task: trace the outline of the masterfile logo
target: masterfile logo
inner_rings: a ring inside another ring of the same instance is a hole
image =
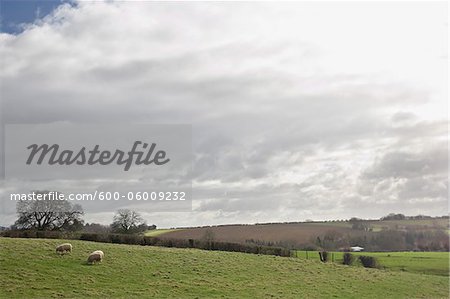
[[[145,177],[159,180],[163,178],[178,179],[190,179],[191,160],[191,125],[79,125],[63,124],[23,125],[6,125],[5,136],[5,174],[6,178],[29,179],[95,179],[114,178],[141,179]]]
[[[192,156],[191,125],[81,125],[56,123],[37,125],[21,124],[5,125],[5,181],[8,186],[15,186],[12,192],[0,201],[0,209],[7,211],[14,211],[17,200],[45,201],[65,200],[83,203],[86,209],[99,209],[103,211],[117,210],[126,205],[131,205],[137,209],[152,211],[190,211],[192,195],[191,165]],[[39,190],[56,190],[61,196],[55,197],[39,198]],[[42,209],[47,206],[43,202]]]
[[[39,145],[33,144],[26,148],[30,150],[30,154],[26,162],[27,165],[31,165],[34,161],[38,165],[42,165],[45,159],[49,165],[70,165],[74,164],[79,165],[108,165],[112,163],[119,165],[124,165],[124,171],[128,171],[133,163],[137,165],[151,165],[149,164],[162,165],[167,163],[171,160],[166,157],[166,152],[162,150],[155,150],[156,143],[149,144],[141,141],[135,141],[131,150],[127,152],[117,149],[115,151],[101,150],[97,143],[92,150],[88,150],[83,146],[79,151],[67,150],[60,151],[60,146],[57,144],[50,145],[46,144]],[[143,150],[139,150],[140,146]]]

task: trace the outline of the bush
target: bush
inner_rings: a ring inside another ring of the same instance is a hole
[[[343,259],[343,264],[346,265],[352,265],[355,259],[355,257],[350,253],[346,252],[345,254],[344,252]]]
[[[89,241],[94,241],[94,242],[98,241],[98,236],[101,234],[91,233],[82,233],[79,238],[80,240]]]
[[[53,231],[41,230],[43,231],[35,230],[8,230],[1,233],[0,236],[4,237],[19,238],[38,238],[57,239],[61,239],[66,237],[66,236],[63,232],[59,231]],[[67,235],[69,235],[68,232]]]
[[[359,259],[364,267],[369,268],[378,268],[379,266],[379,264],[377,258],[372,256],[359,256]]]
[[[320,260],[323,262],[328,262],[329,258],[328,252],[326,251],[321,251],[319,252]]]

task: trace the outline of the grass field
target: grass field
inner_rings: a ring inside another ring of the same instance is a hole
[[[351,267],[330,263],[324,264],[314,260],[224,252],[205,251],[193,249],[182,249],[72,241],[74,249],[72,254],[60,256],[54,252],[55,246],[63,240],[35,239],[20,239],[0,238],[0,275],[1,279],[0,298],[58,298],[62,297],[79,298],[255,298],[448,298],[449,281],[447,277],[436,275],[428,275]],[[84,262],[92,250],[103,250],[106,255],[102,264],[90,266]]]
[[[352,252],[355,256],[362,255],[373,256],[377,257],[383,269],[395,271],[404,271],[414,273],[436,275],[449,276],[449,252]],[[307,253],[304,251],[297,251],[297,257],[304,259],[319,260],[319,256],[318,252],[310,251]],[[335,263],[342,263],[343,257],[343,252],[329,252],[334,255]]]

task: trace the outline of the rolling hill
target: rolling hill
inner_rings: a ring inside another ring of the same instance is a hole
[[[84,241],[70,241],[74,246],[73,253],[61,257],[55,253],[55,246],[64,241],[44,239],[20,239],[0,238],[0,275],[1,279],[0,298],[54,298],[58,297],[83,298],[261,298],[447,298],[449,285],[448,277],[400,272],[394,272],[333,264],[324,264],[314,260],[225,252],[153,247],[145,246],[96,243]],[[105,258],[102,264],[89,266],[85,262],[89,252],[102,249],[105,253]]]
[[[362,220],[361,223],[365,229],[354,229],[351,222],[345,221],[309,222],[287,223],[273,223],[249,225],[225,225],[184,228],[164,230],[160,233],[155,232],[159,238],[174,239],[202,239],[208,234],[218,241],[240,243],[272,244],[284,247],[296,248],[313,247],[323,247],[315,243],[318,237],[323,240],[327,235],[335,239],[336,246],[329,250],[337,250],[337,247],[344,246],[345,242],[337,239],[347,238],[348,242],[347,246],[358,245],[351,243],[360,242],[365,238],[367,239],[376,238],[384,233],[394,231],[408,233],[416,233],[428,235],[431,241],[448,242],[448,238],[449,220],[444,218],[437,218],[435,219],[395,220]],[[396,244],[392,239],[396,240],[397,235],[387,236],[385,248],[381,245],[371,249],[388,251],[397,250],[411,250],[415,245],[408,246],[401,244]],[[437,236],[432,236],[429,234],[437,234],[441,234]],[[423,250],[439,250],[437,249],[420,249]],[[414,236],[415,239],[421,236]]]

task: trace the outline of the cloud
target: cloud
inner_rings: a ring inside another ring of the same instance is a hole
[[[374,4],[367,8],[357,4],[352,5],[284,3],[190,3],[108,2],[61,5],[56,11],[17,35],[1,34],[2,74],[3,122],[8,123],[193,123],[193,169],[194,213],[183,218],[184,224],[240,222],[335,218],[351,216],[376,216],[361,207],[367,202],[378,203],[377,217],[399,208],[403,213],[413,213],[431,198],[440,199],[423,212],[440,215],[447,208],[442,196],[446,185],[443,174],[447,169],[443,154],[446,150],[447,129],[445,87],[441,56],[446,50],[442,42],[445,31],[440,6],[423,4],[405,5]],[[148,215],[168,226],[177,226],[176,221],[148,211]],[[100,206],[90,212],[106,215]],[[424,9],[433,18],[423,20]],[[423,150],[431,142],[436,142],[436,146]],[[416,203],[404,206],[411,198]],[[397,11],[404,18],[399,23]]]
[[[446,141],[434,144],[427,144],[422,150],[416,151],[409,150],[395,151],[388,151],[375,160],[372,165],[362,172],[359,183],[359,194],[366,199],[369,206],[384,205],[393,207],[397,212],[406,209],[426,214],[440,206],[443,211],[447,211],[448,195],[448,153]]]
[[[440,143],[428,149],[418,152],[398,152],[400,151],[389,152],[385,154],[369,169],[362,175],[366,178],[371,179],[402,178],[415,178],[430,175],[446,174],[448,170],[448,153],[446,143]]]

